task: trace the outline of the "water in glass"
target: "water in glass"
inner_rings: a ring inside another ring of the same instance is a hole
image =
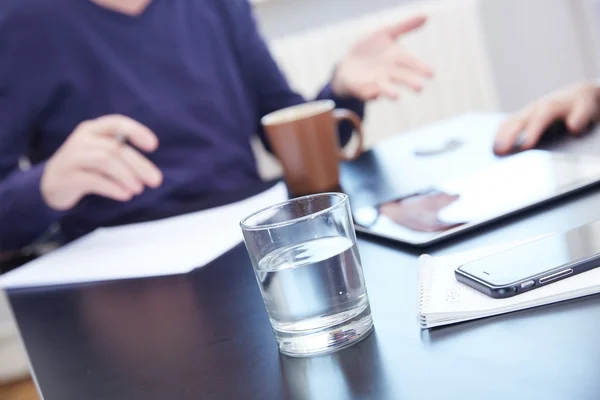
[[[259,262],[255,271],[271,322],[282,353],[296,356],[311,355],[337,350],[351,344],[364,337],[373,328],[371,313],[357,247],[355,243],[347,237],[337,236],[330,236],[288,245],[275,250],[263,257]]]

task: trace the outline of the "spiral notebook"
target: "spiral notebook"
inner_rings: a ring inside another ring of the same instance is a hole
[[[461,265],[499,252],[524,243],[541,238],[537,237],[524,241],[506,243],[440,257],[424,255],[419,258],[418,295],[418,314],[420,325],[424,329],[492,316],[558,302],[594,294],[600,293],[600,268],[595,269],[513,297],[504,299],[494,299],[456,281],[454,270]]]

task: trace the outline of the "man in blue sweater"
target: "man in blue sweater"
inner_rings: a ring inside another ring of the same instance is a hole
[[[290,89],[257,30],[248,0],[3,0],[0,11],[0,252],[20,248],[37,239],[52,224],[59,221],[66,238],[73,238],[136,213],[161,209],[183,201],[260,182],[249,140],[256,132],[264,139],[259,120],[269,112],[305,101]],[[429,67],[397,46],[396,38],[423,25],[425,17],[413,17],[394,26],[385,27],[358,42],[338,64],[331,81],[318,96],[362,114],[365,101],[383,96],[396,98],[398,84],[419,90],[432,73]],[[23,155],[32,161],[29,169],[18,168]],[[341,135],[349,136],[349,127],[344,127]]]

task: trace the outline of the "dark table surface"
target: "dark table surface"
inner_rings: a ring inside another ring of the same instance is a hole
[[[375,333],[356,346],[331,355],[305,359],[288,358],[279,354],[245,248],[240,246],[207,266],[187,275],[9,291],[9,296],[39,384],[45,400],[96,399],[337,399],[506,399],[527,398],[560,399],[600,399],[600,295],[432,330],[420,330],[416,317],[417,250],[362,237],[359,243],[375,326]],[[357,193],[356,203],[371,201],[388,185],[401,194],[497,161],[490,150],[495,116],[471,115],[445,122],[423,130],[398,136],[342,168],[344,189]],[[600,219],[600,190],[590,190],[573,198],[523,214],[430,250],[432,254],[440,254],[569,228]],[[578,138],[549,137],[542,146],[551,149],[597,154],[600,150],[600,132]],[[426,157],[414,156],[419,146],[437,144],[449,138],[458,139],[464,144],[448,154]]]

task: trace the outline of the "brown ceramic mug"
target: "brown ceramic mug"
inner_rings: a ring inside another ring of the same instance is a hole
[[[352,160],[359,156],[363,149],[363,134],[360,117],[355,113],[346,109],[336,109],[333,100],[320,100],[306,103],[278,110],[263,117],[261,121],[273,151],[282,164],[286,180],[291,193],[295,195],[302,195],[318,193],[335,190],[339,187],[339,164],[341,160]],[[345,119],[352,122],[358,135],[358,147],[349,156],[343,152],[340,145],[338,130],[338,124]]]

